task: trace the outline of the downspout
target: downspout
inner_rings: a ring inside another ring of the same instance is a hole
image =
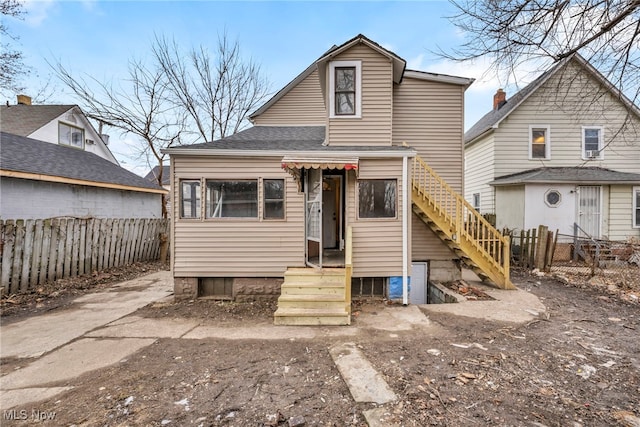
[[[402,259],[403,266],[402,277],[403,301],[403,305],[408,305],[408,258],[408,219],[409,203],[408,174],[408,158],[404,155],[403,160],[402,185],[403,193],[402,237],[402,244],[403,248]]]

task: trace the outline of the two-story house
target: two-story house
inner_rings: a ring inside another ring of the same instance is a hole
[[[473,79],[408,70],[403,59],[360,34],[354,38],[329,50],[250,116],[254,127],[217,141],[168,149],[171,167],[173,211],[172,262],[176,298],[207,296],[242,298],[252,294],[280,294],[275,323],[304,324],[348,324],[351,295],[392,296],[394,285],[403,303],[423,302],[426,276],[443,280],[459,277],[462,252],[472,239],[472,231],[458,228],[469,210],[462,197],[463,175],[463,120],[464,92]],[[500,286],[511,287],[506,270],[489,277]]]
[[[578,236],[619,240],[640,236],[640,110],[580,55],[576,54],[554,64],[551,68],[509,99],[501,88],[494,96],[493,109],[465,133],[465,198],[483,214],[496,214],[496,228],[528,229],[546,225],[552,230],[559,230],[561,240],[570,240],[577,229]]]
[[[31,105],[28,97],[18,95],[18,105],[0,106],[0,191],[2,195],[0,206],[0,219],[42,219],[58,217],[99,218],[160,218],[162,214],[162,196],[167,192],[163,188],[121,167],[98,133],[78,106],[70,105]]]

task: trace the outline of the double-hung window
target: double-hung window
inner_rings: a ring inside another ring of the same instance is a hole
[[[200,218],[201,201],[200,184],[200,180],[180,180],[180,217],[183,218],[196,219]]]
[[[330,118],[361,118],[361,61],[334,61],[329,64],[330,80]]]
[[[359,218],[395,218],[397,207],[397,180],[393,179],[380,179],[378,180],[359,180],[358,191],[358,206]]]
[[[71,146],[77,148],[84,149],[84,129],[73,126],[63,123],[59,122],[59,144],[64,145]]]
[[[595,159],[603,159],[603,128],[599,126],[584,126],[582,129],[582,158],[586,160]]]
[[[636,228],[640,228],[640,187],[633,187],[633,227]]]
[[[206,218],[258,218],[258,180],[236,180],[232,181],[214,180],[206,180]]]
[[[529,147],[529,158],[533,160],[538,159],[550,159],[550,142],[549,138],[550,134],[550,130],[549,126],[543,126],[533,125],[535,126],[530,126],[529,131],[530,142]]]

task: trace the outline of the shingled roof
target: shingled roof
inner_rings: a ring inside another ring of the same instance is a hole
[[[39,129],[43,126],[60,116],[74,107],[74,105],[32,105],[16,104],[18,105],[0,106],[0,127],[1,131],[21,136],[28,136]]]
[[[162,185],[170,185],[171,180],[170,177],[170,166],[165,164],[162,168]],[[152,182],[157,183],[157,179],[159,172],[160,168],[159,166],[155,166],[144,178]]]
[[[604,184],[608,183],[623,184],[640,184],[640,174],[615,171],[610,169],[595,167],[542,167],[499,177],[488,184],[496,186],[523,184],[546,183],[565,183],[588,184]]]
[[[330,152],[350,152],[385,151],[394,152],[412,150],[408,147],[396,146],[368,146],[364,145],[352,146],[329,146],[323,145],[325,138],[325,126],[255,126],[219,140],[211,142],[175,147],[164,151],[170,153],[180,151],[184,149],[203,150],[262,151],[287,152],[305,151]]]
[[[55,177],[78,181],[83,181],[83,185],[103,187],[115,186],[122,187],[133,191],[160,192],[164,191],[161,187],[101,157],[86,151],[54,144],[4,132],[0,132],[0,169],[3,175],[22,177],[35,176],[31,179],[50,180],[46,177]]]

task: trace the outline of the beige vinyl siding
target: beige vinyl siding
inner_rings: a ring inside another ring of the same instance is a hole
[[[578,74],[578,68],[572,61],[565,72],[559,72],[551,78],[503,121],[495,133],[495,177],[544,166],[554,167],[587,166],[596,166],[620,171],[640,173],[640,133],[640,119],[633,115],[629,116],[621,104],[613,97],[609,91],[599,86],[596,80],[584,72]],[[603,126],[605,139],[604,160],[582,161],[582,126]],[[529,128],[532,124],[550,126],[550,134],[551,160],[528,160]],[[634,121],[625,130],[619,132],[626,119]],[[574,78],[577,72],[579,78]],[[598,98],[594,102],[594,95]]]
[[[464,87],[450,84],[405,77],[400,84],[395,85],[393,97],[393,127],[392,136],[394,145],[400,145],[404,142],[414,148],[423,159],[457,191],[461,193],[463,186],[463,129]]]
[[[353,226],[353,277],[385,277],[402,275],[402,159],[365,159],[360,161],[358,179],[397,179],[397,218],[389,219],[357,219],[357,201],[355,177],[351,172],[348,176],[347,189],[347,224]]]
[[[261,159],[172,156],[173,178],[173,214],[175,219],[172,244],[174,256],[172,260],[174,277],[282,277],[287,267],[304,266],[304,225],[303,196],[297,192],[297,186],[292,177],[282,170],[279,158],[265,158]],[[224,218],[220,219],[179,219],[180,200],[178,191],[180,179],[194,179],[203,178],[202,203],[204,207],[204,179],[243,179],[276,178],[285,179],[286,193],[286,220],[261,220],[262,208],[262,189],[259,183],[259,214],[257,219]]]
[[[494,179],[495,172],[493,134],[491,133],[469,147],[465,151],[465,198],[469,203],[473,204],[473,193],[480,193],[480,214],[496,213],[495,202],[494,188],[488,184]]]
[[[318,71],[315,70],[268,109],[254,119],[254,125],[326,125],[327,116],[323,96],[319,82]]]
[[[392,62],[386,57],[364,45],[357,45],[333,59],[339,61],[362,60],[362,109],[361,118],[330,118],[327,132],[330,145],[339,146],[349,145],[386,146],[391,145],[392,97],[393,87],[393,74]],[[327,89],[331,90],[329,83],[329,72],[327,69]]]
[[[633,186],[629,185],[611,185],[609,193],[609,239],[614,240],[625,240],[631,237],[640,238],[640,228],[633,228]]]
[[[427,225],[418,218],[416,214],[411,213],[412,261],[443,260],[449,260],[458,258],[427,226]]]

